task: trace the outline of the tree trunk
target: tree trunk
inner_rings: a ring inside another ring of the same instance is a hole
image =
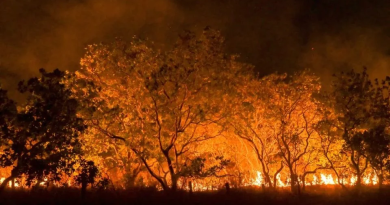
[[[82,184],[81,191],[81,197],[84,199],[86,195],[86,193],[87,183],[83,180],[84,181],[80,184]]]
[[[305,191],[305,186],[306,188],[305,182],[306,184],[305,177],[306,179],[306,175],[305,173],[302,177],[302,191]]]
[[[269,175],[269,172],[266,171],[266,168],[262,158],[258,157],[259,161],[260,160],[262,167],[263,173],[265,180],[266,184],[271,188],[273,187],[271,179]]]
[[[356,184],[356,188],[360,189],[361,185],[361,174],[359,168],[357,168],[357,174],[356,178],[357,176]]]
[[[169,191],[169,187],[167,185],[162,179],[162,178],[155,174],[151,168],[147,163],[145,158],[141,157],[139,157],[144,165],[147,169],[148,171],[152,176],[153,177],[159,182],[165,192]],[[132,150],[137,154],[138,156],[138,154],[137,150],[133,149]]]
[[[227,181],[227,183],[225,183],[226,193],[227,194],[231,193],[230,192],[230,185]]]
[[[189,181],[188,185],[189,187],[189,191],[191,195],[193,192],[193,190],[192,181]]]
[[[0,186],[0,194],[4,191],[10,181],[14,179],[15,177],[11,175],[12,176],[10,176],[4,180]]]
[[[174,192],[177,191],[177,184],[178,178],[175,173],[175,170],[174,170],[172,162],[169,156],[169,150],[165,150],[164,152],[163,150],[163,153],[167,161],[169,171],[171,178],[171,187],[170,191]]]
[[[172,183],[171,187],[171,191],[173,192],[177,191],[177,181],[178,181],[176,177],[177,176],[171,176],[171,183]]]
[[[378,175],[378,185],[380,190],[382,190],[383,186],[383,184],[384,178],[382,173]]]
[[[292,166],[293,165],[289,166],[290,174],[290,185],[291,191],[292,193],[296,193],[297,189],[296,188],[296,181],[297,183],[296,175],[293,170]]]
[[[271,188],[273,188],[274,184],[273,186],[271,179],[269,175],[270,174],[266,172],[265,173],[263,169],[264,174],[265,178],[265,180],[266,184]]]
[[[295,194],[297,190],[296,189],[296,179],[294,174],[293,174],[291,175],[290,176],[290,184],[291,192]]]
[[[282,171],[284,166],[283,167],[283,163],[281,163],[281,167],[277,170],[274,176],[274,190],[277,186],[277,175]]]
[[[297,192],[300,197],[301,194],[300,184],[298,178],[298,177],[296,177],[297,187],[296,185]]]

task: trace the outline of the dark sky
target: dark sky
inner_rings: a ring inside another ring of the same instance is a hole
[[[42,67],[50,70],[57,68],[64,70],[76,70],[80,59],[83,55],[85,46],[92,43],[110,42],[116,37],[128,39],[135,35],[152,40],[158,45],[169,45],[175,40],[179,32],[185,29],[199,31],[208,26],[220,30],[226,38],[228,52],[241,55],[241,60],[255,65],[257,70],[263,75],[273,72],[291,72],[304,68],[309,68],[316,72],[327,84],[330,74],[343,69],[367,67],[374,76],[390,75],[390,0],[278,0],[112,0],[0,0],[0,83],[7,89],[11,89],[11,96],[15,95],[14,90],[18,81],[37,75],[38,69]]]

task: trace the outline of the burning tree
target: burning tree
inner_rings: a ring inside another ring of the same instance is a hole
[[[227,102],[227,95],[231,92],[233,79],[240,72],[242,65],[236,62],[235,57],[223,54],[223,40],[217,31],[205,30],[199,39],[193,33],[184,33],[172,50],[168,52],[155,51],[144,42],[135,40],[129,44],[122,41],[107,45],[93,45],[88,47],[87,53],[81,62],[82,69],[76,74],[74,91],[76,95],[80,96],[87,106],[92,109],[86,118],[89,125],[99,132],[127,147],[134,153],[149,173],[160,185],[165,190],[176,190],[178,179],[187,176],[190,168],[192,173],[203,177],[214,174],[222,168],[221,166],[204,167],[200,158],[202,153],[198,153],[197,148],[201,143],[220,136],[225,128],[224,120],[227,112],[224,106]],[[110,120],[106,121],[100,120],[99,115],[105,117],[111,114]],[[223,158],[218,158],[222,164],[227,164]]]
[[[246,141],[252,148],[260,164],[265,184],[271,187],[277,187],[277,182],[281,180],[279,175],[282,171],[284,167],[287,167],[290,178],[291,191],[295,192],[299,191],[300,181],[304,188],[306,175],[315,174],[317,170],[327,168],[322,162],[323,158],[319,150],[320,139],[315,129],[322,116],[320,112],[321,103],[312,96],[318,94],[320,89],[320,85],[317,77],[306,72],[302,72],[288,78],[287,75],[273,75],[267,76],[259,80],[246,80],[242,87],[242,104],[238,105],[238,110],[234,113],[232,125],[238,138]]]
[[[231,126],[234,128],[234,134],[239,138],[235,140],[244,140],[251,148],[261,166],[261,170],[264,177],[264,183],[270,187],[277,187],[277,177],[285,165],[281,161],[281,157],[278,150],[276,138],[272,135],[272,131],[269,126],[269,116],[267,116],[267,105],[269,105],[269,96],[272,95],[269,88],[273,86],[276,79],[277,79],[281,76],[273,75],[260,80],[250,78],[243,80],[240,89],[241,96],[236,96],[239,103],[235,105],[235,109],[233,109]]]
[[[323,157],[325,162],[325,166],[329,168],[335,174],[337,179],[337,183],[344,188],[346,188],[344,178],[350,173],[348,165],[348,157],[342,152],[343,144],[343,140],[341,136],[341,130],[337,128],[339,127],[337,117],[331,105],[332,103],[330,100],[331,98],[327,93],[320,98],[323,103],[321,107],[322,118],[316,127],[316,131],[319,136],[320,140],[320,151]]]
[[[272,135],[276,142],[278,153],[281,157],[284,164],[289,171],[291,188],[292,192],[299,192],[299,175],[305,176],[309,165],[315,167],[316,161],[311,158],[315,156],[318,149],[318,136],[315,132],[315,128],[321,116],[318,111],[318,102],[312,97],[321,90],[318,78],[305,72],[294,75],[289,79],[285,77],[275,81],[274,85],[269,87],[270,93],[267,109],[267,115],[269,118],[267,125],[272,131]]]

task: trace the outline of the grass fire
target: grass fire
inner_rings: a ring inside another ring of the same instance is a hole
[[[27,78],[10,87],[0,85],[0,204],[260,204],[388,204],[390,189],[390,79],[386,74],[374,79],[374,68],[366,67],[336,70],[332,74],[326,75],[305,67],[288,72],[258,72],[263,68],[246,61],[246,56],[231,54],[228,43],[232,36],[224,37],[224,29],[206,28],[172,33],[177,39],[163,44],[141,37],[106,39],[102,42],[88,42],[76,69],[39,69],[35,77]],[[321,52],[324,47],[309,45],[310,52]]]

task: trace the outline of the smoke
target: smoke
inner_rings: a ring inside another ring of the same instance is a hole
[[[390,53],[384,44],[380,42],[386,39],[386,36],[380,31],[367,31],[352,29],[336,36],[324,36],[313,39],[310,43],[312,47],[302,54],[302,67],[310,68],[322,78],[322,82],[327,86],[331,82],[332,74],[342,71],[347,71],[353,69],[360,71],[365,67],[367,68],[369,73],[372,78],[376,78],[383,79],[385,75],[390,75]]]
[[[307,47],[301,56],[300,63],[301,67],[309,68],[317,73],[321,78],[325,88],[329,86],[332,74],[353,69],[361,71],[365,66],[368,70],[369,75],[373,78],[383,79],[386,75],[390,75],[390,44],[390,23],[390,1],[384,0],[378,0],[373,3],[366,1],[355,1],[347,0],[335,5],[333,1],[316,1],[311,4],[307,4],[307,10],[311,9],[304,18],[310,19],[306,27],[308,35]]]
[[[174,3],[169,0],[135,0],[131,1],[117,0],[78,0],[56,1],[43,0],[39,1],[25,0],[18,1],[8,0],[2,0],[0,8],[0,17],[1,21],[0,32],[0,81],[4,87],[10,90],[12,96],[20,97],[14,91],[19,80],[37,76],[39,67],[51,70],[58,68],[64,70],[74,70],[78,68],[80,58],[84,55],[84,49],[88,44],[111,41],[116,37],[130,38],[135,35],[145,38],[149,38],[157,42],[169,42],[172,34],[178,33],[181,19],[176,17],[182,15]]]
[[[387,0],[380,0],[374,5],[362,0],[329,1],[293,0],[278,1],[260,0],[137,0],[65,0],[61,1],[41,0],[1,0],[0,5],[0,81],[3,87],[10,90],[12,97],[18,98],[15,89],[18,81],[36,76],[39,68],[69,70],[76,70],[88,44],[113,41],[116,36],[126,40],[134,36],[154,41],[155,45],[162,48],[173,43],[180,32],[186,29],[198,32],[207,26],[220,30],[226,38],[228,52],[240,55],[242,61],[253,64],[262,76],[274,72],[291,72],[305,68],[310,68],[322,77],[325,83],[329,82],[329,76],[340,69],[368,67],[373,75],[381,76],[389,72],[390,14],[389,4]]]

